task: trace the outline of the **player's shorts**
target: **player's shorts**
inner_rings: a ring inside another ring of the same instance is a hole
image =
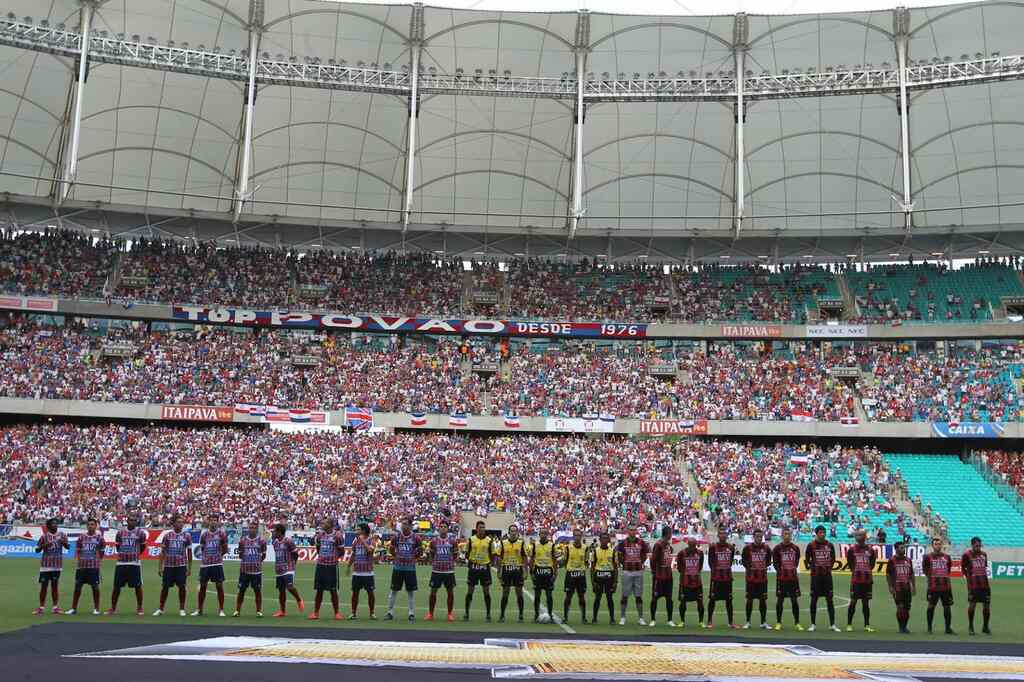
[[[488,587],[492,584],[492,573],[490,567],[486,566],[475,566],[471,565],[468,570],[468,584],[471,588],[477,585]]]
[[[337,565],[316,564],[314,579],[314,589],[318,591],[337,591],[338,583]]]
[[[928,591],[926,597],[928,605],[934,606],[941,601],[944,607],[951,607],[954,603],[952,590],[936,591]]]
[[[615,588],[614,577],[612,571],[595,571],[594,576],[594,591],[598,594],[614,594]]]
[[[116,565],[114,575],[114,588],[119,589],[126,586],[132,588],[142,587],[143,583],[141,566],[128,564]]]
[[[375,592],[375,576],[371,575],[353,575],[351,579],[351,590],[355,592],[360,590],[364,590],[368,592]]]
[[[225,580],[224,570],[222,565],[216,565],[214,566],[205,566],[200,568],[199,575],[199,582],[202,583],[206,582],[223,583]]]
[[[990,604],[991,594],[990,587],[986,587],[982,588],[973,588],[968,590],[968,602],[974,604],[979,603],[987,605]]]
[[[399,591],[404,590],[410,592],[418,590],[417,574],[415,570],[399,570],[395,569],[392,573],[391,580],[391,591]]]
[[[669,579],[655,579],[653,583],[652,592],[652,599],[658,599],[663,597],[669,599],[673,598],[673,581],[670,577]]]
[[[587,586],[586,577],[584,571],[567,571],[565,576],[564,585],[564,590],[567,595],[571,595],[575,593],[581,594],[585,594],[587,590]]]
[[[644,571],[623,571],[621,575],[621,598],[626,598],[632,596],[643,598]]]
[[[824,575],[816,575],[811,577],[811,598],[824,597],[831,598],[834,593],[834,586],[832,573]]]
[[[912,594],[908,588],[903,590],[896,590],[894,597],[894,602],[897,607],[901,607],[908,610],[911,608]]]
[[[456,584],[456,580],[454,572],[435,572],[437,571],[431,573],[429,584],[431,589],[436,590],[443,587],[447,590],[451,590],[455,588]]]
[[[46,571],[40,571],[38,581],[39,583],[44,585],[51,582],[55,584],[59,583],[62,572],[61,570],[50,570]]]
[[[255,591],[262,591],[262,573],[255,574],[247,573],[240,573],[239,577],[238,588],[239,592],[251,587]]]
[[[710,588],[710,599],[716,601],[728,601],[732,600],[733,590],[733,585],[731,581],[711,581]]]
[[[851,584],[850,591],[850,595],[851,599],[861,599],[868,600],[872,599],[873,593],[873,583],[857,583]]]
[[[176,586],[180,588],[186,587],[187,575],[187,568],[184,566],[177,566],[173,567],[164,567],[162,581],[162,586],[168,588],[172,586]]]
[[[532,580],[535,591],[546,590],[554,590],[554,569],[549,567],[539,567],[532,570]]]
[[[795,598],[799,598],[801,595],[800,585],[798,580],[791,581],[776,581],[776,595],[778,599]]]
[[[757,600],[767,599],[767,583],[758,583],[746,582],[746,599]]]
[[[85,585],[89,585],[93,587],[99,587],[101,580],[100,572],[99,568],[76,568],[75,583],[76,588]]]
[[[501,583],[503,587],[522,587],[524,583],[523,567],[502,567],[501,572]]]
[[[679,601],[683,603],[694,601],[703,602],[703,585],[696,587],[687,587],[681,586],[679,590]]]
[[[294,573],[288,573],[283,575],[277,575],[275,578],[275,586],[278,591],[286,591],[294,582]]]

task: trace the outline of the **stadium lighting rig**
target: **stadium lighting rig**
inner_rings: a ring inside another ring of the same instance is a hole
[[[90,37],[89,60],[241,81],[248,79],[249,59],[244,49],[240,52],[192,48],[186,45],[162,45],[140,41],[137,36],[109,36],[95,30]],[[827,67],[820,71],[794,69],[775,74],[745,72],[742,80],[744,97],[748,100],[896,93],[899,89],[899,68],[886,66]],[[586,74],[582,89],[586,102],[735,101],[738,78],[734,72],[698,74],[692,71],[686,74]],[[257,59],[256,78],[260,83],[409,96],[413,75],[407,67],[399,70],[347,64],[342,60],[270,59],[266,52]],[[467,95],[574,100],[577,96],[577,79],[571,73],[563,77],[527,77],[493,69],[469,75],[462,67],[453,73],[438,73],[433,69],[419,70],[418,87],[422,94]],[[962,55],[956,62],[947,57],[906,65],[906,88],[916,90],[1024,79],[1024,55]],[[75,58],[81,52],[82,34],[64,28],[9,15],[0,19],[0,44]]]

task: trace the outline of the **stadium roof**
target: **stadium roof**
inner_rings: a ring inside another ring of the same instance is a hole
[[[907,36],[909,186],[915,234],[971,233],[983,239],[1024,230],[1023,60],[1024,3],[1002,1],[909,9],[800,15],[638,16],[592,12],[510,12],[300,0],[105,0],[94,11],[89,76],[84,90],[75,182],[58,213],[84,209],[131,210],[155,221],[161,215],[230,220],[242,184],[241,226],[253,237],[270,221],[286,243],[294,224],[320,230],[402,230],[404,202],[410,201],[409,231],[453,230],[469,234],[568,236],[575,200],[581,210],[577,237],[647,238],[733,237],[742,202],[741,237],[823,239],[905,233],[897,43]],[[6,0],[8,22],[0,27],[0,188],[19,204],[52,205],[60,195],[60,181],[72,155],[79,3],[74,0]],[[258,86],[252,121],[251,183],[241,183],[250,31],[258,26]],[[421,67],[411,196],[406,198],[410,56],[419,49]],[[575,187],[576,54],[581,54],[585,111],[579,191]],[[737,146],[737,90],[744,89],[743,145]],[[736,53],[743,55],[746,78],[735,79]],[[742,177],[735,172],[741,148]]]

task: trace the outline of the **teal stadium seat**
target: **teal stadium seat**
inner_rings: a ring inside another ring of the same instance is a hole
[[[958,546],[967,546],[971,537],[977,535],[989,546],[1024,546],[1024,516],[998,494],[995,490],[972,465],[964,463],[955,455],[886,454],[885,459],[891,470],[900,472],[907,485],[910,497],[920,496],[922,504],[931,504],[932,510],[941,515],[948,525],[951,543]]]

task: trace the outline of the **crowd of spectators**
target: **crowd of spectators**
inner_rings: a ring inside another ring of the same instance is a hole
[[[791,266],[774,271],[758,266],[725,267],[705,265],[674,269],[672,273],[676,302],[671,315],[674,319],[692,322],[735,321],[776,321],[800,324],[807,322],[807,307],[813,304],[814,296],[830,294],[839,296],[832,272],[822,267],[814,266]]]
[[[992,352],[952,354],[944,358],[931,354],[905,354],[888,351],[870,354],[870,380],[860,382],[859,390],[867,417],[873,421],[935,421],[939,422],[988,421],[1016,421],[1021,418],[1024,402],[1010,372],[1019,372],[1019,366],[1000,364]]]
[[[897,510],[892,498],[891,474],[885,466],[877,449],[870,447],[845,448],[837,445],[830,448],[808,445],[795,446],[783,443],[764,445],[715,440],[689,440],[680,444],[678,452],[700,487],[700,501],[706,522],[748,536],[756,528],[769,529],[772,536],[778,537],[782,528],[790,527],[807,539],[818,524],[825,525],[830,538],[847,543],[861,527],[875,537],[879,529],[900,539],[914,528],[912,520]],[[806,458],[807,464],[794,464],[794,458]]]
[[[308,306],[355,313],[377,313],[391,315],[457,317],[461,309],[463,281],[463,261],[456,259],[442,259],[433,253],[401,255],[395,252],[373,255],[344,254],[325,251],[313,251],[292,259],[300,294]]]
[[[227,328],[204,328],[197,331],[147,332],[143,327],[121,330],[111,338],[78,326],[48,327],[20,324],[0,330],[0,349],[7,371],[0,373],[0,395],[9,397],[66,399],[140,403],[168,403],[208,405],[261,404],[285,408],[338,409],[350,403],[383,411],[482,412],[479,381],[473,373],[462,374],[460,353],[454,341],[424,345],[401,342],[400,337],[390,337],[388,344],[368,343],[365,337],[330,336],[319,342],[288,332],[243,333]],[[133,348],[128,357],[104,356],[104,348],[113,341]],[[294,356],[316,357],[316,364],[306,366],[293,364]]]
[[[281,251],[257,247],[238,246],[223,248],[210,243],[191,245],[170,241],[138,239],[122,257],[120,282],[115,294],[135,301],[218,305],[287,306],[294,300],[286,255]]]
[[[607,526],[622,528],[627,522],[670,522],[677,528],[694,528],[699,518],[690,498],[685,474],[675,466],[674,444],[659,440],[587,439],[556,435],[477,438],[424,433],[369,436],[329,432],[292,434],[259,429],[134,427],[119,425],[83,426],[49,424],[0,428],[0,521],[33,520],[54,516],[78,524],[94,513],[108,513],[121,520],[128,511],[142,512],[148,525],[166,525],[169,514],[179,512],[189,521],[217,511],[229,525],[255,518],[266,523],[284,519],[294,527],[313,527],[324,517],[338,518],[346,528],[363,519],[390,525],[398,517],[436,518],[447,511],[512,512],[528,534],[543,528],[566,529],[578,525],[591,530]]]
[[[21,318],[0,329],[0,352],[7,371],[0,373],[0,396],[121,402],[217,405],[264,404],[285,408],[338,409],[350,403],[379,411],[573,417],[606,414],[622,418],[833,421],[856,416],[858,396],[870,421],[1017,421],[1023,416],[1024,404],[1018,390],[1022,367],[1013,361],[1019,351],[958,352],[941,360],[937,355],[902,353],[890,345],[837,349],[824,357],[811,350],[764,352],[760,344],[711,344],[706,351],[675,349],[668,361],[674,370],[668,376],[652,373],[651,366],[665,360],[652,343],[621,343],[599,348],[589,343],[552,345],[537,353],[524,343],[510,351],[507,343],[485,338],[466,339],[350,334],[313,335],[301,332],[199,327],[194,330],[150,331],[141,322],[97,331],[86,323],[47,327]],[[862,369],[867,378],[836,378],[830,370],[837,367]],[[478,373],[473,366],[493,362],[494,373]]]
[[[1024,497],[1024,453],[998,450],[996,451],[981,452],[973,453],[981,458],[982,462],[990,468],[999,478],[1002,482],[1016,490],[1019,496]]]
[[[641,262],[630,264],[616,264],[613,269],[592,260],[584,259],[578,263],[563,263],[538,259],[520,259],[510,263],[508,276],[511,288],[510,315],[514,318],[539,318],[563,320],[588,320],[630,322],[654,319],[662,316],[654,312],[655,300],[662,299],[666,308],[670,298],[670,288],[663,266]]]
[[[95,238],[80,232],[53,229],[42,232],[17,231],[4,229],[0,231],[0,293],[62,297],[102,298],[116,247],[115,243],[102,238]]]

